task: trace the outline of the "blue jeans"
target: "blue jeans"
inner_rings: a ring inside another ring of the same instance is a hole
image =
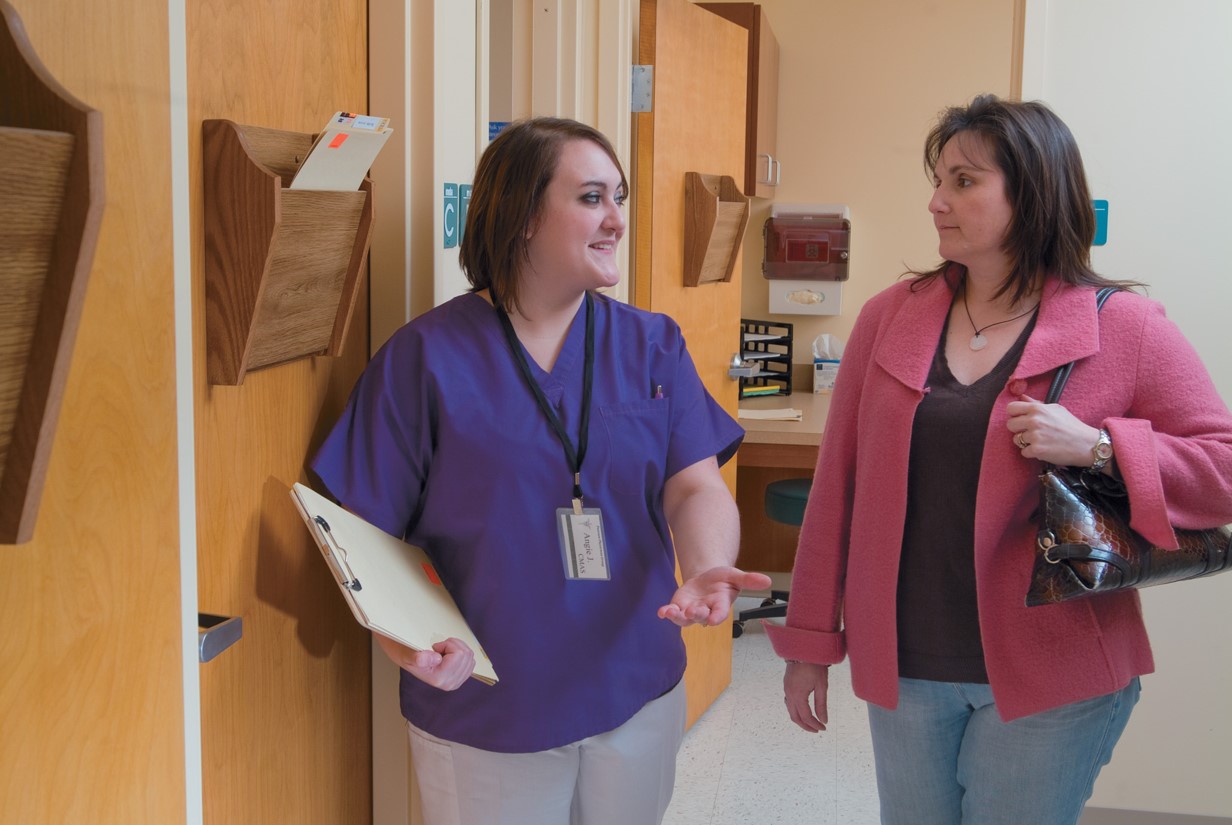
[[[892,711],[869,703],[869,715],[883,825],[1075,825],[1101,768],[1108,763],[1141,692],[1137,678],[1119,692],[1067,705],[1006,723],[999,718],[989,685],[899,679],[899,708]]]

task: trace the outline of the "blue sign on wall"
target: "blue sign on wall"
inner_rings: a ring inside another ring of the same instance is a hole
[[[1107,200],[1093,200],[1092,203],[1094,209],[1096,220],[1096,230],[1093,242],[1093,246],[1101,246],[1107,244],[1108,224],[1108,210],[1109,206]]]
[[[489,141],[493,140],[505,128],[510,124],[506,121],[490,121],[489,126],[488,137]]]
[[[444,208],[443,212],[444,220],[444,249],[457,247],[460,233],[459,226],[459,192],[458,185],[453,183],[444,183]]]
[[[461,184],[459,187],[459,215],[458,236],[460,241],[465,232],[466,226],[466,222],[471,196],[472,184]]]

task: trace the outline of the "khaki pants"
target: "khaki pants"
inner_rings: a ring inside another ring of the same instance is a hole
[[[421,796],[425,825],[659,825],[670,801],[675,777],[675,759],[684,734],[685,696],[683,680],[667,694],[647,704],[627,722],[616,729],[568,745],[541,752],[514,754],[490,752],[438,739],[408,724],[414,769]]]

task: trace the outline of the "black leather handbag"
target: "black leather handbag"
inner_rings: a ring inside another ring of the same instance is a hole
[[[1227,526],[1202,530],[1175,530],[1180,547],[1176,551],[1155,546],[1131,529],[1129,502],[1123,485],[1110,477],[1076,468],[1048,465],[1041,477],[1040,529],[1037,534],[1036,555],[1026,605],[1037,606],[1111,591],[1149,586],[1201,577],[1232,569],[1232,530]],[[1048,392],[1046,403],[1056,403],[1073,367],[1072,362],[1060,368]],[[1114,289],[1100,289],[1097,302],[1100,308]]]

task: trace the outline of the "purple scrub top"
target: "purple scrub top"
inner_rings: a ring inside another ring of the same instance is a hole
[[[400,329],[379,351],[361,376],[342,416],[313,460],[312,468],[341,503],[372,523],[425,549],[493,663],[501,681],[491,687],[472,680],[454,692],[440,691],[402,672],[401,711],[413,724],[436,737],[497,752],[531,752],[553,748],[616,728],[681,679],[686,660],[679,628],[655,614],[675,592],[674,553],[663,509],[663,484],[674,473],[713,455],[725,463],[740,444],[744,430],[706,393],[677,326],[670,318],[596,296],[594,379],[589,444],[581,472],[585,506],[601,508],[612,580],[567,580],[555,518],[556,508],[570,506],[573,482],[565,453],[516,364],[492,306],[476,294],[466,294],[430,311]],[[550,375],[530,360],[532,371],[576,446],[580,416],[585,314],[580,308]]]

